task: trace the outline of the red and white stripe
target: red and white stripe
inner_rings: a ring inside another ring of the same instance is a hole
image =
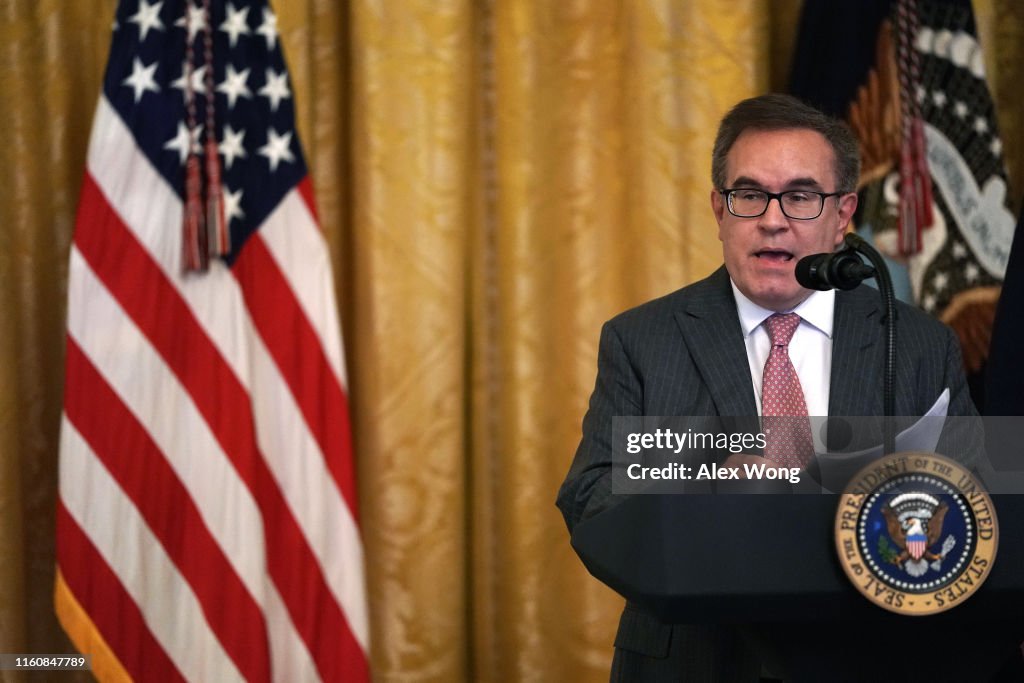
[[[369,634],[342,351],[328,252],[314,214],[308,178],[290,192],[249,240],[231,269],[217,261],[206,275],[182,275],[182,201],[137,148],[128,128],[102,96],[93,128],[70,264],[65,405],[61,445],[58,560],[63,581],[124,671],[133,678],[204,681],[367,680]]]

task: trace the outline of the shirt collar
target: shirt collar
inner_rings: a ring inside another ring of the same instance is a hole
[[[835,290],[814,291],[802,302],[790,311],[783,311],[784,313],[795,312],[805,321],[831,338],[833,329],[835,298]],[[734,296],[744,337],[748,337],[753,331],[775,312],[760,306],[753,302],[744,295],[730,277],[730,282]]]

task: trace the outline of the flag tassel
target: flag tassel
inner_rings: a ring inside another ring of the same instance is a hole
[[[206,143],[206,168],[207,182],[206,205],[206,222],[209,241],[209,254],[215,256],[226,256],[230,251],[230,236],[226,225],[222,189],[220,165],[216,140],[210,135]]]
[[[206,247],[207,235],[207,228],[202,208],[201,185],[201,172],[200,163],[197,155],[190,153],[186,163],[186,194],[184,210],[184,234],[183,247],[184,264],[186,272],[202,272],[208,269],[208,251]]]
[[[919,116],[914,119],[912,126],[913,143],[915,157],[914,172],[916,177],[915,190],[915,195],[918,202],[918,212],[920,227],[927,228],[933,224],[932,205],[933,201],[932,196],[931,175],[928,167],[926,142],[924,136],[924,126],[922,118]]]

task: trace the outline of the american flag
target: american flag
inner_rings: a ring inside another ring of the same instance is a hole
[[[294,93],[285,67],[275,15],[265,2],[242,0],[193,5],[176,0],[123,0],[117,10],[109,61],[94,120],[70,261],[65,400],[61,438],[55,603],[60,621],[78,648],[92,655],[93,670],[101,680],[278,681],[367,680],[368,624],[341,339],[328,252],[315,215],[312,188],[294,126]],[[214,121],[230,252],[211,259],[207,272],[185,272],[183,258],[183,216],[186,157],[208,140],[208,110]],[[189,117],[186,98],[191,96],[197,116]]]

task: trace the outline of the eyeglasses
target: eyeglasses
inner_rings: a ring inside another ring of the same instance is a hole
[[[747,218],[759,217],[766,212],[769,202],[773,199],[777,199],[783,213],[787,218],[799,220],[810,220],[818,218],[822,212],[825,198],[845,194],[840,192],[824,193],[805,190],[792,190],[779,193],[772,193],[761,190],[745,188],[735,188],[718,190],[725,197],[729,212],[736,217]]]

